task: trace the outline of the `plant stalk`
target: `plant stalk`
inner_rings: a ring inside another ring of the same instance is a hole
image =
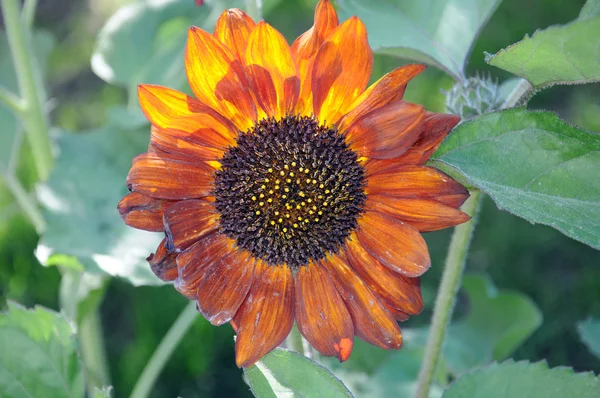
[[[290,350],[294,351],[311,359],[312,359],[312,354],[310,345],[304,338],[298,329],[297,325],[294,325],[285,340],[285,347]]]
[[[88,396],[93,397],[95,388],[100,390],[105,386],[110,386],[110,374],[106,355],[100,315],[97,308],[89,313],[82,319],[80,327],[79,336],[81,347],[81,353],[83,360],[87,377],[87,384]]]
[[[470,197],[460,209],[471,217],[470,221],[455,227],[451,240],[439,289],[435,304],[430,332],[419,376],[416,397],[421,398],[427,398],[437,365],[444,341],[446,329],[452,314],[455,302],[455,297],[461,282],[468,250],[476,223],[481,201],[483,194],[479,191],[472,191]]]
[[[258,22],[259,21],[263,19],[262,14],[262,0],[246,0],[245,3],[246,12],[253,20]]]
[[[36,202],[25,189],[17,178],[12,173],[0,173],[0,176],[3,177],[6,186],[12,194],[25,215],[35,228],[37,233],[40,234],[45,230],[47,226],[42,214],[39,209]]]
[[[177,345],[191,326],[196,318],[198,314],[195,301],[191,301],[183,310],[156,349],[143,371],[134,388],[130,398],[144,398],[148,396],[158,377]]]
[[[24,102],[24,108],[22,114],[22,119],[35,163],[39,179],[43,181],[47,180],[53,164],[52,148],[48,132],[48,125],[42,102],[45,97],[39,74],[35,70],[36,60],[33,53],[30,33],[26,24],[22,22],[18,4],[18,0],[1,0],[6,32],[19,87],[21,97]],[[33,18],[36,2],[27,1],[26,18]]]

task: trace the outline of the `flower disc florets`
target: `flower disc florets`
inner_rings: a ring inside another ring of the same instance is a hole
[[[329,252],[337,252],[340,246],[357,226],[357,218],[363,210],[365,199],[365,172],[355,152],[350,149],[344,138],[336,129],[322,126],[312,117],[289,116],[277,121],[273,118],[263,120],[250,130],[239,134],[236,146],[230,148],[221,159],[222,168],[216,172],[214,193],[222,232],[237,241],[238,246],[251,252],[271,265],[286,265],[296,268],[322,258]]]

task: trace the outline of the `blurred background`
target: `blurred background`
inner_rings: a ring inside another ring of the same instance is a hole
[[[498,289],[519,291],[534,301],[543,314],[543,323],[512,356],[516,359],[547,360],[551,366],[569,365],[579,371],[600,371],[600,363],[580,341],[575,325],[590,316],[600,316],[600,253],[546,226],[534,225],[497,209],[491,200],[486,198],[467,265],[469,272],[486,273]],[[40,0],[35,20],[36,27],[53,42],[45,70],[52,124],[72,135],[102,126],[108,121],[110,107],[130,102],[124,88],[108,84],[95,75],[89,64],[99,31],[110,16],[128,0]],[[123,279],[113,278],[107,282],[100,314],[115,397],[127,396],[155,348],[187,302],[170,286],[133,286]],[[229,326],[214,327],[199,317],[163,370],[153,392],[155,397],[247,397],[251,394],[234,362],[233,332]],[[29,306],[39,304],[58,310],[60,277],[57,267],[42,267],[34,254],[39,238],[35,230],[20,213],[10,193],[0,184],[0,306],[5,307],[7,298]],[[540,28],[566,23],[576,18],[584,0],[504,0],[483,30],[470,56],[467,69],[469,73],[483,72],[502,82],[510,76],[484,63],[484,51],[494,53]],[[600,131],[600,84],[581,86],[556,86],[535,96],[528,106],[532,109],[542,108],[555,111],[565,120],[596,132]],[[266,10],[264,17],[291,41],[311,26],[316,0],[285,0]],[[406,98],[411,101],[424,104],[431,111],[443,111],[444,96],[441,90],[451,88],[452,78],[431,67],[409,85]],[[429,322],[450,231],[426,234],[432,256],[433,267],[422,279],[426,308],[423,314],[409,321],[411,327]],[[18,177],[32,190],[36,177],[26,150],[18,166]],[[406,62],[396,58],[377,56],[374,78]],[[468,312],[469,301],[459,299],[456,318]],[[0,64],[4,68],[11,62],[4,47]],[[124,191],[124,178],[121,186],[112,187],[119,192]],[[122,162],[129,162],[132,157],[128,154]],[[173,28],[186,29],[176,23]],[[7,45],[3,34],[2,45]]]

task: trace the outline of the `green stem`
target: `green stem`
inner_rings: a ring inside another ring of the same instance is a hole
[[[23,6],[21,18],[25,28],[31,31],[33,24],[37,7],[38,0],[25,0]]]
[[[442,349],[447,327],[450,321],[454,307],[456,293],[460,287],[467,253],[476,223],[478,211],[484,194],[479,191],[472,191],[471,196],[461,209],[472,217],[470,221],[455,227],[451,240],[439,289],[434,308],[430,332],[418,380],[416,398],[427,398],[431,386]],[[520,103],[526,102],[532,92],[532,87],[527,80],[521,79],[502,105],[501,109],[513,107]]]
[[[12,112],[19,116],[23,113],[25,109],[25,105],[23,100],[5,88],[0,86],[0,102],[4,103]]]
[[[46,228],[46,223],[37,205],[36,201],[32,198],[14,175],[10,173],[3,173],[0,174],[3,178],[7,187],[15,198],[22,211],[32,224],[38,233],[41,234]]]
[[[246,13],[255,21],[259,21],[263,19],[262,16],[262,0],[246,0],[245,3]]]
[[[285,347],[290,350],[294,351],[309,358],[312,357],[309,343],[304,339],[297,326],[298,325],[294,325],[291,330],[285,341]]]
[[[419,376],[416,397],[425,398],[429,397],[429,390],[433,379],[444,340],[446,329],[453,311],[456,294],[460,286],[466,258],[471,239],[477,220],[477,216],[483,194],[479,191],[472,191],[470,197],[461,208],[462,211],[471,216],[471,220],[455,227],[451,240],[439,289],[434,308],[434,313],[425,353]]]
[[[196,303],[192,300],[184,309],[169,330],[153,354],[143,371],[134,388],[130,398],[144,398],[148,396],[158,376],[173,352],[177,345],[191,326],[196,318],[198,313],[196,307]]]
[[[52,148],[48,133],[48,125],[42,102],[45,97],[40,80],[40,76],[36,74],[35,63],[36,62],[31,44],[31,37],[26,25],[22,23],[17,0],[1,0],[4,18],[5,28],[14,65],[21,96],[23,98],[25,107],[22,118],[31,148],[39,178],[43,181],[47,179],[53,164]],[[35,10],[26,10],[28,14],[33,14]]]
[[[85,316],[81,322],[79,334],[81,349],[81,353],[86,371],[87,379],[88,396],[93,397],[95,388],[101,389],[105,386],[110,385],[110,375],[106,355],[100,315],[97,308]]]

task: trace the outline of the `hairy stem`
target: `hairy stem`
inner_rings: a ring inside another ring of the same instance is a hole
[[[85,316],[81,322],[79,337],[81,345],[81,353],[86,371],[88,396],[93,397],[95,388],[101,389],[105,386],[110,385],[110,374],[106,355],[100,315],[97,308]]]
[[[24,102],[24,108],[22,114],[22,120],[32,152],[39,178],[44,181],[48,178],[53,162],[51,144],[48,133],[48,125],[43,108],[43,103],[45,95],[36,66],[36,62],[31,44],[31,34],[27,29],[27,25],[22,22],[17,0],[1,0],[6,32],[14,65],[21,96]],[[34,7],[36,3],[29,0],[26,11],[28,15],[33,15],[35,11]]]
[[[461,210],[471,216],[471,220],[455,227],[451,240],[439,289],[434,308],[434,313],[425,353],[419,376],[416,397],[425,398],[429,397],[429,391],[435,372],[444,341],[446,329],[451,317],[455,302],[454,298],[460,286],[466,258],[477,219],[478,212],[483,194],[479,191],[473,191],[470,198],[466,201]]]
[[[7,187],[14,197],[20,208],[39,234],[41,234],[46,228],[46,223],[37,205],[36,201],[25,189],[17,178],[12,173],[2,173],[0,175],[3,179]]]
[[[134,388],[130,398],[144,398],[148,396],[159,375],[176,347],[185,334],[192,325],[198,314],[195,301],[191,301],[183,310],[177,319],[171,327],[153,354],[143,371]]]
[[[298,329],[297,325],[294,325],[291,330],[285,341],[285,347],[290,350],[294,351],[311,359],[312,359],[312,353],[310,345],[304,338]]]

